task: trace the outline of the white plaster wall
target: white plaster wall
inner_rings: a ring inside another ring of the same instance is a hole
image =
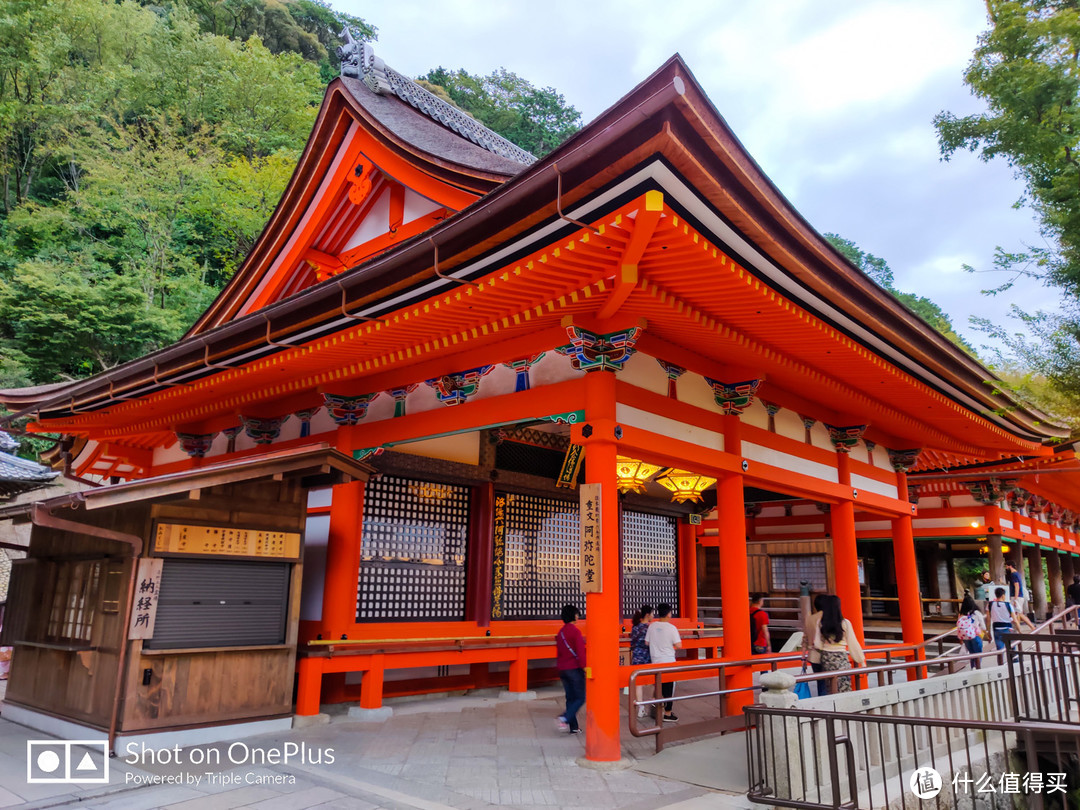
[[[419,194],[411,189],[406,188],[404,200],[404,214],[403,221],[406,223],[411,222],[442,207],[437,203]]]
[[[468,401],[473,401],[506,395],[514,392],[516,384],[516,371],[500,363],[481,379],[480,385],[477,391]]]
[[[671,438],[696,444],[702,447],[718,450],[724,450],[724,438],[721,434],[632,407],[619,402],[616,407],[616,420],[627,426],[640,428],[671,437]]]
[[[667,385],[668,381],[666,373],[654,357],[637,352],[632,355],[619,375],[619,379],[635,386],[663,395],[667,395]],[[684,374],[677,382],[676,386],[681,386],[682,382],[688,375]]]
[[[356,229],[345,245],[342,252],[349,250],[388,232],[389,228],[390,194],[390,188],[385,188],[378,198],[372,205],[364,219]]]
[[[304,550],[301,595],[300,618],[304,620],[320,620],[322,615],[322,604],[330,519],[328,515],[312,515],[307,518],[304,536]],[[312,492],[309,496],[309,506],[313,505],[311,496],[319,492],[326,492],[318,498],[328,502],[331,490],[327,490]]]
[[[751,404],[743,413],[740,418],[743,423],[763,429],[768,429],[768,413],[758,397],[755,397]]]
[[[856,474],[851,474],[851,480],[852,486],[857,489],[872,492],[894,498],[898,497],[896,485],[888,484],[871,478]]]
[[[479,463],[480,434],[476,432],[471,432],[395,445],[392,449],[397,452],[475,465]]]
[[[888,449],[878,444],[874,449],[872,454],[874,465],[883,469],[888,470],[892,469],[888,453]]]
[[[797,413],[787,408],[782,408],[776,415],[774,421],[775,431],[778,434],[801,442],[805,442],[805,429],[801,419]]]
[[[175,441],[169,448],[159,447],[154,449],[153,456],[153,466],[158,466],[186,460],[190,457],[181,449],[179,441]],[[226,441],[220,434],[214,441],[213,449],[216,449],[219,445],[221,449],[217,452],[224,452]],[[92,442],[88,442],[83,454],[87,457],[97,443]]]
[[[742,455],[748,459],[813,477],[822,480],[838,482],[838,471],[834,468],[823,464],[749,442],[743,441],[742,446]]]
[[[531,368],[530,373],[531,384],[533,388],[543,385],[551,384],[581,377],[585,373],[572,367],[569,358],[564,356],[553,350],[548,350],[543,358]]]
[[[835,449],[831,441],[827,428],[819,421],[814,424],[811,430],[811,442],[813,446],[828,450],[835,452]]]
[[[702,376],[687,371],[679,380],[677,390],[678,400],[704,409],[715,413],[719,411],[712,389]]]

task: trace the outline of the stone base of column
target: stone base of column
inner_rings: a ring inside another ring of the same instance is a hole
[[[348,717],[359,722],[382,722],[389,719],[393,713],[393,708],[386,706],[372,709],[368,709],[355,706],[348,709]]]
[[[330,724],[330,717],[326,712],[313,715],[294,715],[292,722],[292,729],[302,729],[314,726]]]

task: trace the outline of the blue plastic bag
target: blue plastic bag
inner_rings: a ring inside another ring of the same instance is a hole
[[[795,683],[794,693],[798,699],[806,699],[811,697],[810,684],[804,681],[800,681]],[[802,668],[802,674],[806,674],[806,667],[805,664]]]

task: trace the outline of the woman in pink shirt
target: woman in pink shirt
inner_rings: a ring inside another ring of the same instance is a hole
[[[566,701],[565,713],[557,718],[559,728],[572,734],[581,733],[576,715],[585,702],[585,678],[586,654],[584,637],[575,624],[580,611],[573,605],[565,605],[561,612],[563,626],[556,635],[555,640],[557,651],[557,667],[564,689]]]

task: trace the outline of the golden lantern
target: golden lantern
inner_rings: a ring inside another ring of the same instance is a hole
[[[671,468],[655,480],[672,493],[672,501],[679,503],[691,501],[702,502],[702,492],[716,483],[716,479],[693,472]]]
[[[616,463],[616,474],[618,490],[622,493],[632,492],[642,494],[646,492],[646,482],[661,470],[661,466],[622,456],[617,456]]]

